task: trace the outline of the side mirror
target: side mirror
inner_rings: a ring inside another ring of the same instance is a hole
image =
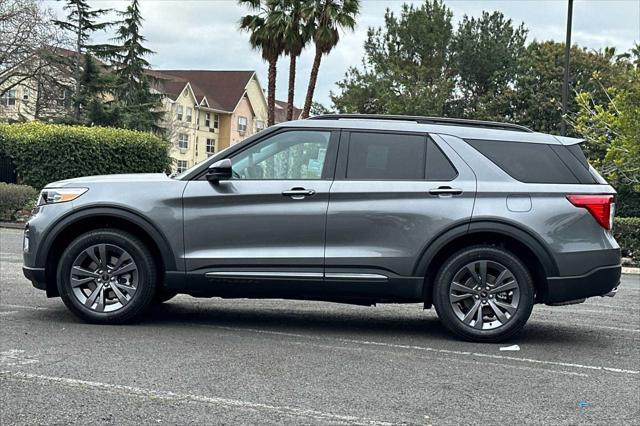
[[[230,159],[224,159],[220,160],[209,166],[208,171],[206,177],[208,181],[213,182],[218,182],[222,180],[228,180],[232,178],[232,163]]]

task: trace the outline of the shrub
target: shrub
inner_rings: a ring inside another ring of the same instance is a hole
[[[616,186],[617,193],[615,210],[617,215],[621,217],[640,217],[640,192],[636,191],[632,188],[627,186]]]
[[[38,196],[38,191],[31,187],[26,185],[18,185],[14,184],[0,183],[0,221],[15,221],[17,218],[17,213],[23,210],[32,210]]]
[[[41,188],[50,182],[77,177],[103,174],[161,172],[167,171],[171,163],[168,143],[149,133],[113,128],[74,126],[32,122],[21,124],[0,124],[0,156],[4,155],[10,157],[15,164],[20,182],[27,184],[36,188]]]
[[[621,217],[615,219],[614,231],[614,235],[618,243],[622,247],[622,256],[632,258],[636,264],[640,264],[640,217]]]

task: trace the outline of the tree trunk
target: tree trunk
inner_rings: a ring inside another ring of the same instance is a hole
[[[290,57],[289,75],[288,90],[288,98],[287,113],[286,118],[288,122],[293,119],[294,98],[295,90],[296,65],[296,56],[292,54]]]
[[[318,74],[321,61],[322,53],[316,46],[315,56],[311,71],[309,83],[307,91],[305,103],[302,115],[302,118],[308,118],[312,102]]]
[[[81,50],[81,39],[83,22],[83,18],[81,10],[78,4],[77,12],[78,16],[77,39],[76,50],[76,54],[74,66],[75,87],[74,100],[74,117],[76,122],[79,122],[80,118],[80,105],[79,101],[80,95],[80,84],[81,74],[80,70]]]
[[[275,122],[275,101],[276,79],[276,71],[277,59],[269,60],[268,73],[268,95],[267,99],[268,109],[268,118],[267,125],[272,126]]]

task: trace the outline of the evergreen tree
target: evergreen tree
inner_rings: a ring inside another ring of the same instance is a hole
[[[386,10],[384,21],[384,27],[370,28],[364,46],[365,53],[362,70],[355,67],[349,68],[344,79],[337,84],[342,93],[332,95],[332,101],[339,112],[354,112],[378,114],[446,115],[446,108],[454,92],[455,82],[455,73],[451,66],[450,48],[454,35],[452,21],[452,13],[441,0],[427,0],[422,4],[417,6],[404,4],[399,14]]]
[[[120,12],[121,19],[114,40],[119,46],[104,46],[101,53],[111,61],[115,81],[113,89],[114,102],[122,114],[120,126],[131,129],[146,131],[160,132],[159,122],[164,114],[162,110],[160,94],[151,92],[155,80],[147,71],[150,67],[149,62],[144,58],[154,52],[143,45],[146,40],[141,33],[143,19],[140,10],[138,0],[133,0],[124,12]]]
[[[75,54],[69,60],[75,82],[73,98],[74,109],[73,118],[78,123],[81,119],[81,112],[83,108],[82,100],[83,80],[86,85],[88,76],[96,76],[93,72],[83,77],[83,65],[85,55],[89,55],[95,52],[94,46],[90,45],[91,36],[96,31],[102,30],[111,25],[109,22],[97,22],[99,18],[109,11],[109,9],[100,9],[92,10],[86,0],[67,0],[63,10],[69,11],[66,20],[54,20],[53,23],[63,30],[72,33],[75,44]]]
[[[499,11],[491,13],[483,11],[480,18],[464,16],[453,39],[451,46],[452,67],[457,72],[457,95],[452,103],[452,115],[468,118],[503,121],[513,120],[511,100],[514,94],[514,84],[518,71],[518,59],[524,54],[527,31],[523,24],[517,27]]]
[[[119,120],[119,112],[113,105],[104,101],[104,96],[109,90],[112,84],[112,77],[104,70],[104,66],[100,63],[91,55],[85,53],[80,80],[80,92],[77,98],[79,104],[83,106],[81,113],[81,121],[90,125],[115,126]]]

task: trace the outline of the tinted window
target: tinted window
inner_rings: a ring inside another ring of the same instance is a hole
[[[520,181],[528,183],[559,183],[574,184],[579,182],[576,177],[563,162],[550,146],[545,144],[513,142],[478,140],[466,140],[469,144],[488,158],[512,177]]]
[[[330,138],[330,131],[288,131],[270,137],[233,157],[232,162],[233,175],[235,179],[293,180],[312,179],[321,179]]]
[[[346,179],[410,180],[423,180],[425,176],[426,136],[373,133],[367,133],[353,132],[350,137]]]
[[[445,181],[449,181],[455,179],[458,173],[445,155],[435,143],[429,139],[427,146],[427,162],[426,175],[428,180]]]
[[[597,183],[589,171],[589,166],[586,158],[578,145],[565,146],[561,145],[552,145],[551,147],[578,180],[580,183],[587,184]]]

